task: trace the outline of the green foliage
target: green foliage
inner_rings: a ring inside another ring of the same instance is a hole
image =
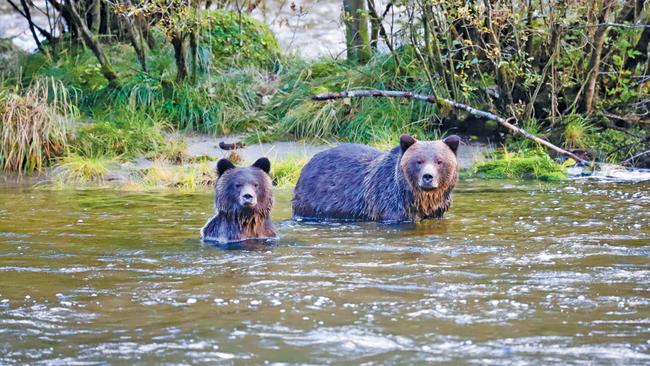
[[[212,51],[213,57],[213,64],[219,67],[230,66],[244,66],[271,67],[280,56],[280,49],[275,37],[267,25],[245,14],[219,9],[210,12],[207,17],[207,31],[204,36],[202,42],[208,45]]]
[[[289,158],[281,161],[276,161],[272,163],[271,175],[275,186],[286,188],[287,187],[292,187],[296,185],[302,169],[307,162],[307,159],[303,158]]]
[[[229,134],[235,132],[248,131],[256,125],[255,120],[257,111],[260,106],[260,98],[257,91],[264,81],[263,75],[255,69],[248,68],[237,70],[231,69],[213,77],[202,81],[196,86],[184,84],[174,88],[171,97],[163,103],[162,110],[170,121],[174,121],[179,128],[206,132],[216,134]]]
[[[569,115],[566,119],[566,123],[563,134],[562,134],[564,145],[568,149],[586,149],[593,141],[593,134],[595,133],[595,129],[591,123],[590,123],[584,118],[578,115]]]
[[[474,165],[471,169],[471,174],[483,178],[494,179],[492,178],[525,179],[537,179],[547,181],[557,181],[567,179],[567,174],[566,167],[553,161],[543,150],[531,150],[524,152],[517,152],[513,153],[504,149],[491,155],[492,160]]]
[[[76,137],[72,143],[74,151],[82,157],[117,157],[121,159],[130,159],[144,154],[157,152],[165,148],[167,141],[163,134],[163,126],[146,116],[127,112],[113,115],[110,121],[96,122],[79,128]]]
[[[299,63],[290,64],[281,79],[280,89],[264,109],[265,118],[274,123],[274,138],[320,139],[352,141],[366,143],[389,140],[397,141],[398,136],[403,133],[414,133],[424,138],[436,133],[438,127],[436,118],[439,112],[435,105],[413,101],[383,98],[359,98],[319,102],[311,101],[311,97],[316,94],[351,89],[386,89],[407,90],[424,93],[431,93],[429,85],[422,77],[416,78],[412,75],[398,73],[393,58],[389,55],[379,55],[365,65],[350,64],[345,62],[330,60],[323,60],[310,65]],[[405,63],[404,68],[408,72],[409,66]]]
[[[625,131],[609,129],[593,134],[593,141],[590,147],[595,153],[595,158],[599,161],[603,161],[615,164],[619,164],[624,160],[647,149],[643,141],[648,141],[648,132],[638,127]]]
[[[0,169],[7,171],[21,171],[27,173],[41,170],[53,158],[63,153],[68,145],[68,137],[73,127],[72,122],[76,115],[76,109],[65,89],[60,82],[48,78],[41,80],[35,80],[24,92],[18,91],[0,90]]]

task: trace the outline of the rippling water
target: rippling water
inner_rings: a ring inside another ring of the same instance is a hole
[[[94,362],[127,363],[263,363],[407,364],[440,361],[490,364],[553,363],[599,363],[646,364],[650,363],[650,183],[574,182],[558,185],[495,181],[461,181],[453,208],[444,219],[416,225],[338,224],[304,224],[290,221],[289,191],[278,191],[275,216],[282,238],[274,247],[250,245],[242,250],[227,250],[199,243],[198,230],[211,212],[212,194],[118,193],[98,190],[57,192],[19,188],[0,188],[0,364]]]

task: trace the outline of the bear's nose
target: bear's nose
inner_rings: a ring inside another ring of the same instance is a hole
[[[424,174],[422,178],[424,183],[431,184],[433,180],[433,176],[430,174]]]
[[[245,193],[247,194],[242,195],[242,198],[247,201],[249,201],[253,199],[253,196],[251,194]]]

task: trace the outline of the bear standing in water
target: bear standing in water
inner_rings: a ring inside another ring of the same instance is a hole
[[[265,158],[260,158],[250,167],[237,168],[228,159],[221,159],[217,164],[217,177],[215,203],[216,213],[205,225],[201,230],[201,238],[205,241],[214,241],[224,243],[241,241],[249,239],[269,239],[278,237],[270,219],[270,215],[273,204],[272,182],[269,174],[271,165],[269,160]]]
[[[295,189],[292,204],[294,216],[301,218],[316,219],[322,218],[356,220],[391,221],[416,221],[429,218],[440,218],[451,206],[451,193],[458,179],[456,153],[460,140],[458,136],[452,135],[440,141],[417,141],[409,135],[401,135],[400,145],[385,153],[364,145],[354,144],[343,144],[315,155],[303,169]]]

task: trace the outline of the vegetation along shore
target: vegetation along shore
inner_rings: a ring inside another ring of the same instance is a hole
[[[458,2],[405,1],[375,2],[342,1],[341,33],[346,34],[346,53],[307,59],[283,49],[270,27],[253,16],[265,11],[264,2],[230,2],[158,0],[145,2],[49,0],[32,4],[10,0],[11,11],[23,18],[37,48],[32,53],[19,50],[9,39],[0,42],[0,166],[7,177],[38,175],[47,187],[109,185],[118,189],[178,189],[190,191],[210,187],[215,179],[214,166],[219,155],[242,161],[251,160],[242,149],[215,149],[219,142],[237,142],[271,155],[275,185],[292,186],[307,158],[327,144],[354,141],[384,148],[395,146],[404,132],[430,141],[452,133],[463,136],[463,146],[473,146],[461,177],[566,180],[567,170],[579,160],[642,168],[650,168],[650,13],[643,1],[612,0],[533,2]],[[409,98],[342,98],[315,102],[312,96],[351,90],[394,90],[432,96],[485,111],[569,153],[576,160],[516,134],[501,124],[442,102],[429,103]],[[201,153],[197,139],[220,153]],[[43,9],[47,22],[36,21],[32,15]],[[289,10],[297,16],[307,11],[295,4]],[[257,145],[289,141],[289,145]]]

